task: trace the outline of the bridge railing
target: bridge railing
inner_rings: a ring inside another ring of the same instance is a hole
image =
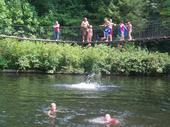
[[[163,37],[170,36],[170,21],[166,21],[168,22],[160,23],[154,23],[154,22],[146,24],[146,28],[140,31],[138,31],[138,29],[134,27],[133,31],[133,35],[135,39],[140,39],[145,38],[143,39],[148,38],[158,38]]]
[[[54,37],[53,26],[38,26],[20,25],[15,25],[7,29],[5,26],[2,29],[1,27],[0,34],[2,34],[12,36],[28,37],[33,38],[52,39],[53,41]],[[153,23],[147,23],[143,29],[138,29],[134,24],[132,35],[134,39],[135,39],[156,38],[168,36],[170,36],[170,22],[166,21],[168,22],[162,23],[157,23],[151,22]],[[70,41],[81,41],[81,31],[80,26],[61,26],[60,39],[65,41],[69,40]],[[103,36],[103,29],[105,28],[98,26],[94,26],[93,29],[93,41],[100,41]],[[119,40],[120,38],[119,32],[118,31],[118,27],[119,27],[118,25],[113,28],[113,40]]]

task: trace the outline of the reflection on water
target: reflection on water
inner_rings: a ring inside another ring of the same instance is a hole
[[[44,75],[23,75],[5,74],[1,74],[0,77],[0,127],[50,127],[50,121],[46,113],[48,106],[51,102],[55,102],[57,105],[57,117],[55,120],[55,127],[65,127],[69,126],[78,127],[105,127],[105,125],[98,123],[101,122],[99,118],[107,113],[121,121],[121,127],[168,127],[170,123],[169,119],[170,117],[170,87],[169,78],[167,77],[157,78],[159,77],[121,77],[117,76],[113,77],[102,77],[100,83],[98,80],[90,82],[91,83],[84,82],[84,76]]]

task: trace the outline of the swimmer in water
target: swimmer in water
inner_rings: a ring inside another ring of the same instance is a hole
[[[55,103],[51,103],[50,108],[48,112],[48,116],[51,118],[56,118],[56,112],[57,112],[56,108],[56,104]]]
[[[116,125],[120,124],[120,121],[117,119],[111,117],[110,114],[106,114],[104,118],[104,119],[107,124]]]
[[[50,122],[51,127],[55,127],[55,121],[57,109],[56,108],[56,104],[55,103],[51,103],[50,108],[47,114],[48,114]]]

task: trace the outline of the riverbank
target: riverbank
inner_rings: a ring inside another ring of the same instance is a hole
[[[68,44],[44,43],[39,42],[23,41],[19,41],[11,39],[6,39],[4,40],[0,40],[0,66],[1,72],[8,70],[13,70],[17,72],[29,72],[31,69],[31,72],[54,73],[82,74],[95,72],[96,73],[101,72],[102,74],[106,74],[113,75],[111,74],[134,75],[153,75],[166,74],[170,73],[170,57],[167,53],[151,52],[146,49],[141,48],[133,45],[125,45],[125,47],[121,49],[116,48],[112,48],[103,44],[92,47],[84,47],[76,45],[72,46]]]

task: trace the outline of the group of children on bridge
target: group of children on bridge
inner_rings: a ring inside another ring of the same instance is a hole
[[[114,26],[118,26],[117,25],[118,24],[113,23],[111,19],[106,18],[104,19],[104,23],[105,24],[99,25],[104,27],[103,35],[104,35],[101,39],[101,41],[111,42],[112,40],[113,34],[113,30]],[[82,38],[83,43],[87,37],[87,42],[88,42],[90,46],[91,44],[93,34],[92,25],[90,25],[86,17],[85,17],[81,23],[82,37]],[[118,31],[120,35],[121,38],[119,39],[122,41],[124,41],[126,35],[127,37],[128,35],[128,40],[132,40],[132,25],[130,21],[129,20],[126,24],[126,26],[122,20],[121,23],[118,25],[119,26],[119,30]]]
[[[100,26],[104,27],[103,33],[103,37],[101,37],[101,41],[111,42],[112,41],[113,33],[113,28],[116,26],[118,26],[118,32],[120,36],[120,40],[123,41],[124,41],[125,37],[128,36],[128,40],[132,40],[132,25],[130,21],[128,21],[125,25],[123,21],[121,21],[119,25],[112,22],[112,20],[108,18],[105,18],[104,21],[105,22],[101,25]],[[90,25],[86,17],[84,17],[81,23],[80,28],[81,26],[82,38],[82,42],[83,42],[87,41],[89,45],[91,45],[93,34],[93,30],[92,25]],[[54,38],[57,40],[59,40],[60,30],[60,25],[57,20],[53,27],[54,29]]]

